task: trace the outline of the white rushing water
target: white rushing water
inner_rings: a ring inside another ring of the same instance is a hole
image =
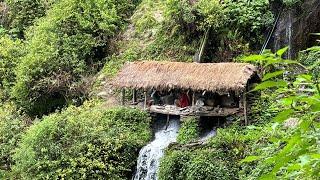
[[[158,125],[156,125],[155,130],[155,139],[147,145],[140,150],[139,156],[137,164],[137,168],[136,173],[133,178],[135,180],[157,180],[157,171],[159,167],[161,157],[164,155],[164,151],[166,147],[168,147],[170,143],[175,142],[177,137],[180,124],[178,119],[171,119],[167,128],[167,130],[165,123],[162,123]]]
[[[170,143],[176,142],[177,137],[180,126],[179,119],[171,119],[166,130],[166,124],[164,119],[157,119],[155,126],[155,135],[154,140],[145,146],[140,150],[137,165],[136,173],[132,179],[135,180],[157,180],[157,172],[159,168],[160,163],[160,159],[164,156],[164,150],[168,147]],[[199,141],[205,142],[210,138],[216,136],[216,128],[211,128],[213,129],[208,129],[200,136]]]
[[[210,138],[216,136],[216,129],[214,128],[212,129],[207,131],[200,137],[199,141],[205,142],[206,141]]]

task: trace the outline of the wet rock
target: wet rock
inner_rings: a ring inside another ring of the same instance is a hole
[[[303,50],[310,46],[314,45],[315,41],[318,37],[313,36],[311,33],[316,33],[320,32],[320,0],[305,0],[301,6],[296,6],[293,8],[288,8],[283,10],[276,27],[273,37],[273,42],[270,42],[271,48],[275,50],[282,48],[289,45],[289,50],[285,57],[289,58],[294,58],[298,56],[299,51]],[[278,14],[281,10],[281,4],[274,2],[272,6],[273,8],[274,14]]]

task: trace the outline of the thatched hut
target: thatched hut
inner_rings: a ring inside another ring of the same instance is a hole
[[[152,105],[149,109],[155,112],[172,114],[177,115],[185,115],[194,114],[206,116],[215,116],[217,115],[224,116],[238,112],[241,107],[246,115],[246,93],[251,87],[250,85],[260,80],[257,74],[257,69],[255,66],[245,63],[187,63],[181,62],[147,61],[126,63],[122,69],[114,79],[113,84],[115,87],[139,90],[143,90],[145,93],[145,102],[144,107],[146,107],[147,96],[147,92],[152,89],[157,91],[186,90],[192,91],[192,105],[187,114],[176,110],[169,111],[164,107],[154,107],[158,105]],[[224,108],[221,110],[225,113],[218,113],[215,111],[209,112],[199,111],[195,112],[192,108],[195,104],[196,92],[210,93],[214,93],[220,96],[234,94],[238,97],[240,104],[238,108]]]

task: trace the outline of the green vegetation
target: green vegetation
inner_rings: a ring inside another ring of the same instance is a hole
[[[17,108],[13,105],[9,103],[8,103],[1,105],[0,110],[0,176],[1,180],[3,177],[1,176],[6,176],[10,174],[11,168],[14,163],[14,159],[13,161],[12,156],[14,154],[14,150],[17,146],[17,145],[21,138],[22,134],[25,130],[27,126],[27,122],[28,118],[25,116],[20,115],[18,111],[17,113]]]
[[[159,179],[166,180],[189,180],[212,179],[229,179],[232,177],[232,173],[228,167],[228,161],[225,160],[223,156],[226,154],[212,149],[207,149],[203,150],[199,149],[200,150],[191,150],[171,151],[162,159],[159,175]]]
[[[198,124],[199,122],[200,121],[193,117],[192,117],[185,119],[182,123],[181,127],[180,127],[177,139],[178,142],[184,144],[191,142],[197,138],[199,137],[199,126]]]
[[[10,9],[11,28],[10,32],[16,35],[21,38],[24,38],[24,32],[28,27],[32,26],[35,21],[39,18],[45,15],[47,9],[49,9],[51,5],[56,1],[54,0],[36,0],[38,1],[30,0],[8,0],[4,1],[6,2]]]
[[[149,123],[149,119],[146,113],[131,109],[119,108],[107,110],[103,109],[103,104],[89,103],[80,108],[70,107],[63,112],[44,117],[41,121],[32,126],[23,137],[14,155],[15,163],[13,168],[18,177],[22,179],[44,179],[48,178],[52,179],[63,178],[68,179],[72,178],[81,179],[129,179],[133,172],[138,154],[139,150],[150,138]]]
[[[0,35],[0,55],[1,59],[0,66],[0,79],[1,89],[0,87],[1,92],[0,99],[3,100],[7,100],[10,93],[10,88],[14,85],[15,79],[15,75],[14,70],[16,67],[20,62],[20,57],[24,55],[23,45],[21,41],[19,40],[15,40],[11,38],[7,35]]]
[[[62,0],[57,3],[48,11],[46,16],[40,19],[27,33],[27,54],[21,60],[21,62],[16,69],[17,80],[11,94],[16,100],[19,105],[32,115],[40,115],[48,113],[61,106],[71,101],[78,101],[84,99],[88,92],[86,91],[87,84],[85,84],[84,78],[97,71],[103,62],[102,57],[106,56],[105,49],[107,45],[107,40],[116,33],[117,30],[120,30],[124,21],[118,11],[125,11],[122,3],[104,0],[86,1]]]
[[[295,61],[281,59],[282,54],[286,51],[286,48],[278,51],[276,55],[270,54],[248,57],[246,60],[257,62],[267,70],[270,68],[277,71],[270,73],[265,72],[264,82],[257,86],[256,89],[277,88],[272,93],[281,98],[274,102],[277,106],[280,112],[273,119],[274,123],[272,127],[275,127],[283,125],[290,129],[285,136],[275,139],[271,139],[272,144],[264,148],[261,154],[257,156],[250,156],[242,161],[249,162],[259,160],[256,170],[258,170],[258,177],[267,178],[293,178],[302,179],[300,178],[313,179],[319,177],[320,170],[318,165],[319,163],[319,135],[319,119],[320,105],[319,107],[320,91],[318,77],[311,72],[313,68],[305,67]],[[279,73],[284,66],[287,71],[283,79],[276,77],[283,73]],[[270,153],[270,149],[274,150]]]
[[[150,120],[147,114],[134,109],[120,108],[107,108],[105,104],[94,98],[94,90],[102,88],[105,92],[110,78],[116,74],[123,64],[129,61],[150,60],[163,60],[191,62],[199,55],[201,44],[207,35],[207,41],[202,60],[206,62],[217,62],[232,61],[240,55],[245,58],[239,60],[258,65],[263,73],[263,82],[253,90],[261,92],[261,96],[257,99],[250,115],[253,120],[251,126],[243,127],[238,121],[227,127],[218,129],[217,135],[201,146],[185,147],[199,136],[199,128],[197,120],[192,118],[184,121],[178,135],[178,144],[170,146],[161,162],[158,179],[178,179],[317,179],[320,175],[319,135],[320,89],[319,81],[320,47],[316,46],[301,52],[297,61],[285,60],[281,58],[286,49],[281,49],[275,54],[270,52],[260,55],[246,56],[259,50],[274,21],[274,16],[270,9],[270,3],[275,1],[261,0],[250,1],[244,0],[59,0],[5,0],[0,2],[0,83],[0,179],[131,179],[139,150],[151,139]],[[286,8],[297,8],[302,1],[297,0],[282,0]]]
[[[281,59],[282,54],[286,51],[286,48],[278,51],[276,54],[267,53],[263,55],[255,55],[244,58],[245,61],[255,62],[264,69],[264,75],[263,82],[256,87],[255,90],[263,90],[261,98],[257,104],[264,105],[264,110],[256,114],[257,121],[250,126],[244,127],[234,124],[224,129],[219,129],[216,137],[211,138],[210,142],[203,147],[195,147],[189,150],[172,147],[168,150],[162,162],[159,174],[160,179],[211,179],[215,177],[221,177],[221,179],[314,179],[319,177],[319,133],[320,126],[319,121],[319,108],[320,91],[317,77],[312,74],[313,66],[305,67],[295,61]],[[204,157],[196,162],[195,157]],[[316,47],[312,47],[312,51],[320,50]],[[287,70],[286,77],[284,74],[283,67]],[[211,154],[215,155],[210,159],[206,159]],[[224,173],[222,177],[218,174],[222,171]],[[222,162],[218,164],[214,163],[220,160]],[[217,169],[223,169],[220,171],[214,171]],[[199,169],[193,167],[204,167]]]

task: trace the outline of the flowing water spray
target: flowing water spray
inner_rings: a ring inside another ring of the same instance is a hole
[[[216,134],[216,128],[212,128],[212,129],[207,131],[202,135],[201,136],[199,140],[200,141],[204,142],[208,140],[210,138],[215,136]]]
[[[166,147],[168,147],[170,143],[175,142],[178,134],[179,126],[180,126],[179,119],[171,119],[167,128],[166,127],[165,121],[161,120],[158,120],[158,121],[155,128],[155,139],[147,145],[140,150],[139,156],[137,164],[137,168],[136,173],[133,178],[135,180],[157,180],[157,171],[159,167],[161,157],[164,155],[164,151]]]

